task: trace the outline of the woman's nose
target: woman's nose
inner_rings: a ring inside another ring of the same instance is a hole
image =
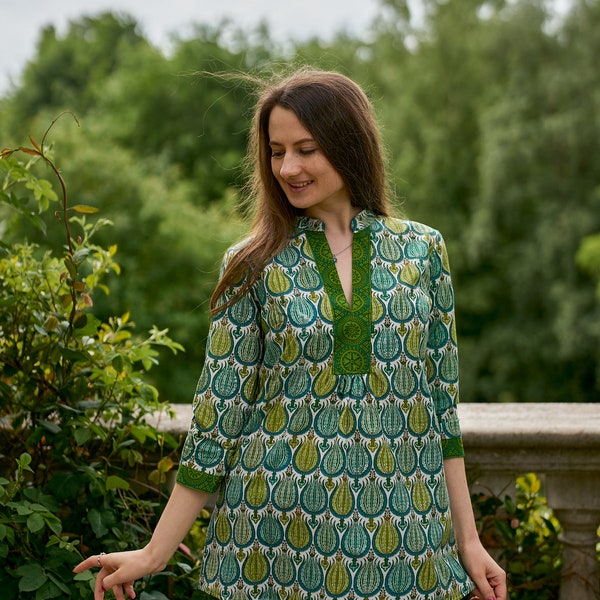
[[[286,177],[292,176],[298,174],[301,169],[299,160],[292,154],[286,153],[282,159],[280,169],[280,175]]]

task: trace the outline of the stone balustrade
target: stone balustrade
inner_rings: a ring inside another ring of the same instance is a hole
[[[600,521],[600,404],[538,403],[532,404],[464,404],[459,407],[468,467],[476,468],[481,475],[478,483],[497,494],[514,486],[515,477],[526,472],[533,472],[544,476],[547,501],[562,526],[563,565],[560,600],[597,600],[600,596],[600,587],[596,554],[597,532]]]
[[[600,583],[596,553],[597,533],[600,522],[600,404],[545,403],[527,404],[463,404],[459,407],[468,468],[479,474],[473,486],[480,486],[497,494],[509,494],[518,475],[533,472],[544,477],[547,499],[562,527],[563,561],[560,600],[598,600],[600,596]],[[191,416],[191,405],[175,405],[176,417],[173,421],[163,420],[159,427],[174,434],[186,434]]]

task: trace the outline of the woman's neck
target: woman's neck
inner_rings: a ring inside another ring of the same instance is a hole
[[[336,237],[348,235],[352,232],[351,225],[352,220],[361,210],[356,207],[349,205],[347,206],[337,207],[333,210],[323,210],[307,211],[306,216],[317,218],[325,224],[325,230],[328,237],[332,236]]]

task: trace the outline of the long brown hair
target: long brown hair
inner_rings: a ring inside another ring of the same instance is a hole
[[[302,69],[280,80],[265,86],[257,102],[250,133],[247,160],[252,170],[246,199],[253,207],[253,220],[248,241],[237,250],[228,263],[211,297],[210,306],[212,315],[221,311],[226,305],[219,305],[220,296],[233,284],[245,278],[243,284],[226,304],[231,305],[254,284],[265,264],[283,248],[289,239],[296,217],[301,213],[290,204],[272,172],[268,130],[271,111],[276,105],[292,110],[303,125],[312,135],[326,157],[342,178],[350,194],[352,205],[380,215],[388,215],[390,210],[383,151],[371,104],[362,89],[348,77],[335,72]]]

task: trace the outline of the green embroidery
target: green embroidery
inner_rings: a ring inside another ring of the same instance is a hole
[[[348,305],[328,243],[323,232],[307,231],[306,235],[332,306],[334,315],[334,351],[333,356],[334,370],[335,374],[362,374],[370,372],[371,352],[371,276],[370,253],[370,229],[366,228],[355,233],[353,245],[352,300],[352,309]]]
[[[449,438],[441,440],[442,446],[443,458],[453,458],[462,457],[465,455],[462,438]]]
[[[220,486],[223,477],[208,474],[204,472],[193,469],[183,464],[180,464],[176,477],[176,481],[182,485],[196,490],[211,493],[216,491]]]

